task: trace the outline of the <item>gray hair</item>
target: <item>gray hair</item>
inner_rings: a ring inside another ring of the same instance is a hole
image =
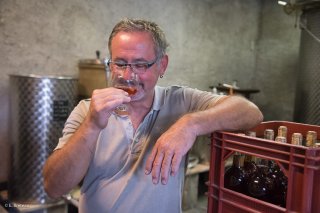
[[[111,58],[111,44],[113,39],[116,35],[117,33],[122,32],[148,32],[151,34],[154,44],[155,52],[157,59],[161,58],[166,54],[167,48],[169,45],[166,39],[165,34],[162,30],[156,23],[149,21],[141,19],[133,19],[125,18],[115,25],[109,37],[108,45],[110,56]]]

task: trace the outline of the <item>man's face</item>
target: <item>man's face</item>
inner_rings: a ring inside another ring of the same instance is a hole
[[[146,32],[120,32],[113,38],[111,46],[112,57],[111,60],[123,63],[148,63],[153,62],[156,58],[156,54],[154,50],[154,46],[152,38],[150,34]],[[147,69],[145,73],[138,73],[144,95],[143,99],[153,98],[154,88],[160,75],[164,74],[167,64],[167,55],[161,59],[158,60],[160,61]],[[131,74],[132,70],[128,67],[125,72],[129,75]]]

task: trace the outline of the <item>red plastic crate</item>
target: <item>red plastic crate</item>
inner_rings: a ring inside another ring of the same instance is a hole
[[[269,213],[288,212],[315,213],[320,212],[320,148],[311,148],[302,146],[292,145],[290,143],[292,133],[299,132],[305,136],[308,130],[316,131],[319,139],[320,135],[320,126],[310,125],[298,123],[281,121],[272,121],[262,123],[252,130],[257,133],[257,138],[246,136],[242,136],[236,133],[218,131],[212,134],[211,159],[208,186],[208,213],[222,213],[235,212],[239,213],[246,212],[265,212]],[[224,187],[225,161],[235,152],[239,152],[245,154],[252,155],[275,161],[280,167],[288,179],[288,184],[286,204],[286,208],[281,207],[264,201],[253,198],[231,190]],[[265,129],[273,129],[277,134],[277,130],[280,125],[288,126],[288,143],[281,143],[269,140],[262,139],[263,135]]]

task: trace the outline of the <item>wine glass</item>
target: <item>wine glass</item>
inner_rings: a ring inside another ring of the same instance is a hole
[[[111,86],[126,91],[131,98],[131,100],[133,100],[137,99],[137,94],[139,97],[140,83],[139,78],[137,74],[132,72],[125,75],[124,71],[120,72],[111,72]],[[121,104],[115,109],[115,113],[119,115],[128,115],[128,108],[126,104]]]

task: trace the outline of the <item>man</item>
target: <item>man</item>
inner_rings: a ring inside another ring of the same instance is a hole
[[[164,88],[156,85],[158,78],[164,76],[168,63],[168,56],[166,52],[168,44],[164,34],[157,24],[143,20],[124,19],[115,26],[110,36],[108,45],[110,54],[110,60],[108,64],[112,73],[122,70],[128,75],[135,73],[139,76],[140,82],[139,96],[128,96],[128,92],[111,87],[94,91],[90,100],[82,100],[71,114],[67,121],[61,138],[57,147],[46,163],[44,170],[44,182],[47,193],[52,197],[58,197],[66,193],[78,184],[83,179],[79,208],[80,212],[118,212],[122,213],[131,212],[168,212],[172,213],[181,212],[181,206],[186,154],[195,142],[197,136],[207,134],[217,130],[243,130],[253,127],[262,121],[262,115],[258,108],[252,103],[243,98],[235,96],[217,96],[210,93],[184,87],[173,86]],[[120,104],[126,104],[130,115],[117,115],[114,111]]]

